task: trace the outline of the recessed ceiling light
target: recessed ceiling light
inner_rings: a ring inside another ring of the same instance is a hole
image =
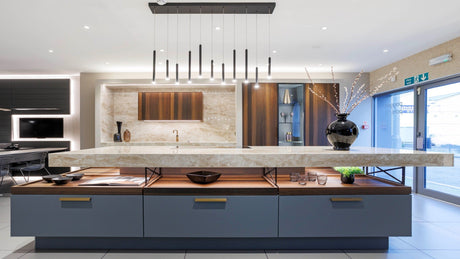
[[[388,49],[384,49],[383,52],[384,53],[388,53],[390,51]]]
[[[325,26],[324,26],[320,29],[323,30],[327,30],[329,28]]]
[[[163,63],[164,62],[159,62],[159,65],[162,65]]]
[[[47,51],[50,53],[54,53],[54,50],[50,49]]]
[[[216,28],[215,26],[215,30],[219,31],[220,29],[221,31],[221,27],[217,26]]]
[[[90,26],[88,25],[84,25],[83,28],[87,30],[91,29],[90,28]]]
[[[319,64],[319,66],[322,66],[324,64]]]
[[[165,50],[164,49],[160,49],[160,52],[164,52]]]
[[[276,54],[278,52],[275,50],[273,50],[272,53]]]
[[[105,62],[106,66],[107,65],[111,64],[109,62]]]

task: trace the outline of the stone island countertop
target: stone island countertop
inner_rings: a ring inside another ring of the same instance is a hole
[[[292,147],[272,146],[241,148],[188,147],[164,146],[113,146],[58,153],[49,154],[49,166],[105,167],[304,167],[341,166],[453,166],[453,154],[408,150],[365,147],[353,147],[348,151],[337,151],[328,146],[298,146]]]

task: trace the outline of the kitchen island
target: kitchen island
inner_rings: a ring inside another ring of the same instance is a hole
[[[265,147],[233,148],[122,147],[118,146],[76,151],[50,155],[50,164],[56,166],[120,167],[120,174],[143,176],[144,166],[160,172],[142,185],[134,187],[95,186],[91,187],[74,185],[60,186],[38,182],[23,185],[12,189],[12,235],[36,235],[36,247],[46,249],[72,248],[79,249],[111,248],[126,249],[387,249],[389,236],[411,236],[411,192],[410,187],[369,176],[359,176],[354,184],[341,184],[339,175],[331,169],[306,168],[328,174],[328,181],[326,185],[310,182],[303,186],[289,181],[288,172],[301,170],[310,166],[453,166],[453,155],[404,150],[368,148],[354,148],[350,151],[333,151],[331,147]],[[217,182],[206,185],[191,183],[184,174],[196,170],[213,170],[223,174]],[[38,215],[43,222],[33,224],[31,215]],[[94,177],[86,174],[81,181]]]

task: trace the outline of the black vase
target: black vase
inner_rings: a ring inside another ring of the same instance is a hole
[[[329,143],[333,145],[333,150],[348,150],[351,145],[357,138],[359,132],[358,128],[355,123],[346,119],[349,114],[345,113],[335,115],[339,118],[335,121],[329,124],[326,130],[326,135]]]
[[[341,174],[341,182],[345,184],[353,184],[355,179],[354,174],[348,175]]]
[[[122,142],[121,133],[121,129],[122,123],[121,121],[117,121],[116,124],[117,124],[117,128],[118,132],[114,134],[113,138],[114,142]]]

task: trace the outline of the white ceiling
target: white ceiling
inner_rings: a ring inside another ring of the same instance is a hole
[[[276,9],[271,17],[271,49],[278,52],[272,55],[274,73],[284,71],[302,71],[306,65],[313,71],[328,70],[332,64],[337,72],[371,71],[431,47],[460,36],[460,0],[278,0]],[[151,71],[154,33],[154,18],[147,5],[155,0],[0,0],[0,74],[77,74],[81,72],[138,72]],[[233,15],[226,15],[223,31],[214,31],[214,57],[216,64],[222,63],[222,32],[225,32],[225,64],[230,68],[233,45]],[[266,71],[265,65],[268,52],[268,15],[258,15],[258,62],[262,72]],[[189,15],[179,15],[179,59],[181,66],[186,64],[189,41]],[[243,52],[245,45],[245,15],[236,15],[236,45],[239,71],[243,68]],[[211,23],[210,15],[202,15],[202,42],[204,50],[204,70],[209,71]],[[191,45],[193,56],[193,70],[197,71],[197,52],[200,39],[199,15],[191,15]],[[251,66],[255,66],[255,15],[248,15],[248,45]],[[169,56],[173,64],[176,59],[176,15],[169,15],[170,22],[169,39]],[[156,49],[166,48],[166,15],[157,15],[157,38]],[[222,26],[222,15],[214,15],[214,26]],[[158,52],[157,61],[163,62],[167,54]],[[83,29],[83,25],[90,25],[90,30]],[[173,2],[197,2],[197,1],[177,1]],[[388,49],[389,53],[383,53],[383,49]],[[232,2],[228,1],[208,1],[213,2]],[[162,64],[158,70],[164,70]],[[327,25],[327,30],[320,29]]]

